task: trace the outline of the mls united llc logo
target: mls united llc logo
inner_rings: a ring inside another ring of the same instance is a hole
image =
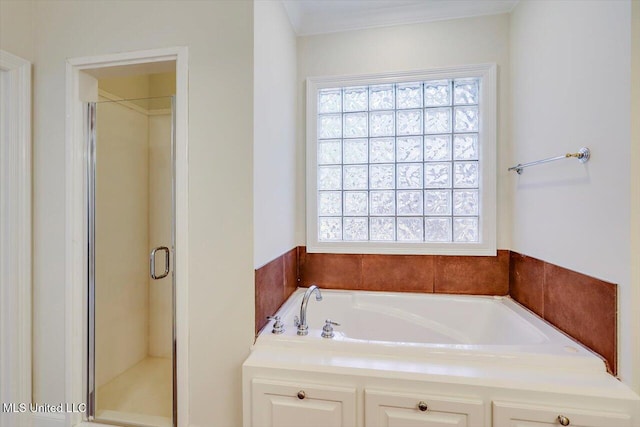
[[[86,410],[86,403],[62,403],[57,405],[29,403],[2,403],[2,412],[9,413],[23,413],[27,412],[38,413],[84,413]]]

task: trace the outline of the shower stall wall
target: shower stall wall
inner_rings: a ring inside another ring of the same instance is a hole
[[[171,98],[118,101],[103,100],[89,105],[90,141],[89,184],[89,223],[90,227],[88,388],[89,420],[126,425],[175,426],[174,288],[173,259],[173,119]]]

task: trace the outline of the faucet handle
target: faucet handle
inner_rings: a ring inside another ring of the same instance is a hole
[[[333,326],[340,326],[340,324],[329,319],[325,319],[325,324],[323,328],[321,336],[324,338],[333,338],[335,335],[333,328]]]
[[[277,316],[267,316],[266,318],[269,320],[274,320],[272,332],[274,334],[282,334],[285,330],[283,322],[281,322],[281,320],[280,316],[276,315]]]

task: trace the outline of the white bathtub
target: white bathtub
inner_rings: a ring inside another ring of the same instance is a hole
[[[322,290],[323,300],[318,302],[313,294],[309,300],[307,310],[308,336],[298,336],[294,324],[294,316],[299,316],[302,297],[306,289],[301,287],[285,303],[278,312],[286,328],[283,334],[272,334],[272,321],[260,333],[255,346],[283,346],[301,350],[359,353],[427,359],[492,362],[552,367],[571,370],[606,371],[605,363],[596,355],[521,306],[508,297],[496,297],[354,291]],[[326,318],[341,324],[335,328],[335,337],[330,339],[320,337]]]

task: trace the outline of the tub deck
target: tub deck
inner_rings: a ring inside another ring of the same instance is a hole
[[[299,288],[285,303],[278,312],[285,326],[285,332],[279,335],[271,334],[272,321],[262,329],[253,348],[278,346],[293,351],[309,351],[323,353],[375,356],[397,358],[401,357],[408,360],[454,363],[487,363],[502,366],[526,366],[577,372],[606,372],[606,365],[600,357],[507,297],[400,293],[356,291],[322,290],[323,301],[317,302],[314,296],[309,300],[307,310],[308,336],[298,336],[294,324],[294,316],[299,316],[301,300],[306,288]],[[327,339],[320,337],[326,318],[341,324],[335,328],[335,338]]]

